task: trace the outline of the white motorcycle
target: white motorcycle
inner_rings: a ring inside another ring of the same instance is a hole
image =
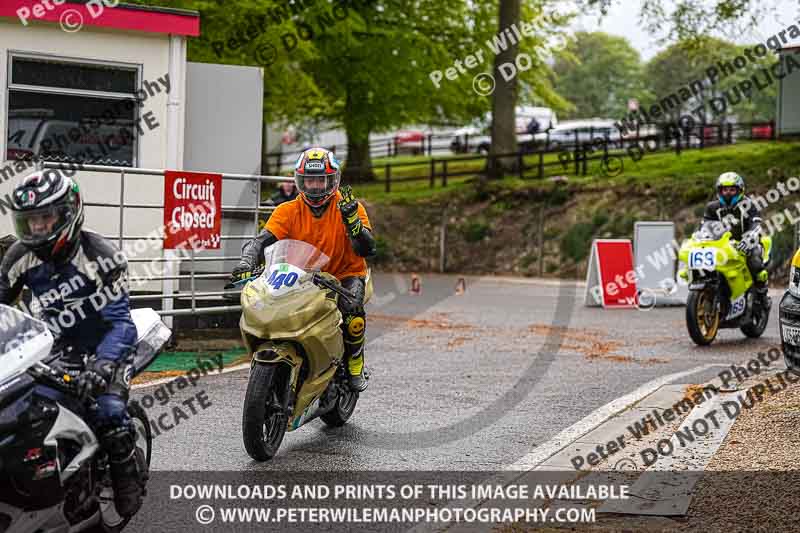
[[[0,533],[119,532],[130,519],[123,519],[116,511],[107,455],[100,449],[96,435],[80,415],[88,408],[75,393],[74,373],[59,367],[52,352],[54,339],[46,324],[14,308],[0,304]],[[171,333],[153,309],[138,309],[131,312],[138,334],[134,363],[134,375],[140,373],[152,362],[169,339]],[[140,468],[145,475],[149,468],[152,440],[149,422],[142,408],[132,402],[128,408],[136,433],[137,456],[141,458]],[[63,392],[63,402],[56,402],[35,392],[37,383]]]

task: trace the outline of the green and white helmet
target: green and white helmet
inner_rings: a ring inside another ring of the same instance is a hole
[[[719,176],[716,183],[716,188],[720,203],[731,207],[736,205],[743,198],[745,191],[745,183],[743,178],[738,174],[734,172],[726,172]],[[721,191],[722,187],[737,187],[738,191],[732,196],[723,196]]]

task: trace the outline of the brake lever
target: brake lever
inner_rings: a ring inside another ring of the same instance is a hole
[[[49,383],[47,384],[64,392],[73,393],[75,392],[74,387],[71,382],[71,376],[68,381],[64,376],[68,375],[64,372],[60,372],[56,369],[49,366],[40,362],[34,365],[29,371],[33,371],[33,378],[43,378]]]
[[[318,285],[333,291],[337,293],[350,302],[355,301],[355,295],[343,287],[338,283],[329,280],[316,273],[314,273],[312,277],[312,282]]]

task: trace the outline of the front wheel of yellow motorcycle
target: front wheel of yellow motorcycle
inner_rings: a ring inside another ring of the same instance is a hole
[[[276,364],[257,363],[253,365],[250,375],[243,410],[243,439],[247,453],[254,459],[258,461],[265,461],[271,459],[276,453],[282,441],[287,428],[286,406],[282,402],[278,389],[281,380],[276,377]]]
[[[698,345],[703,346],[711,344],[714,340],[719,329],[720,316],[719,307],[714,304],[714,294],[713,289],[707,288],[703,290],[691,291],[687,300],[686,313],[686,321],[689,334],[693,341]]]

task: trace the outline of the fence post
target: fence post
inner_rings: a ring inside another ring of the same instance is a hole
[[[391,192],[391,166],[387,162],[385,165],[385,192],[387,193]]]
[[[391,157],[392,155],[392,142],[389,140],[387,140],[387,157]]]
[[[435,185],[435,160],[431,158],[430,165],[430,173],[429,180],[430,186],[432,189]]]
[[[431,156],[432,154],[432,136],[433,136],[430,132],[427,137],[428,139],[428,156]]]
[[[190,247],[191,276],[191,307],[193,314],[196,310],[195,283],[195,253],[194,246],[193,243]]]
[[[259,219],[261,199],[261,195],[262,185],[260,177],[259,179],[256,179],[256,196],[254,218],[254,235],[258,235],[260,232],[259,224],[260,220]]]
[[[469,133],[466,133],[465,136],[465,153],[468,153],[469,151]]]
[[[731,123],[727,123],[727,142],[728,144],[732,144],[732,133],[733,127]],[[751,131],[752,133],[752,128]]]
[[[587,175],[587,161],[588,163],[587,149],[585,145],[583,146],[582,165],[582,175],[585,176]]]
[[[544,203],[540,209],[539,216],[538,239],[538,249],[539,255],[538,259],[539,265],[539,277],[542,277],[544,273],[544,228],[545,218],[544,214],[545,208]]]
[[[539,151],[538,173],[538,179],[542,180],[544,177],[544,153],[543,151]]]
[[[397,144],[397,137],[395,137],[392,139],[393,145],[393,153],[389,155],[391,156],[397,156],[398,151]]]
[[[523,152],[521,149],[518,153],[518,169],[519,177],[522,181],[524,178],[524,169],[525,171],[524,163]]]
[[[125,172],[123,168],[120,173],[120,195],[119,218],[119,233],[118,237],[119,241],[119,248],[124,254],[123,245],[123,235],[124,213],[124,204],[125,182]]]
[[[677,157],[681,154],[681,136],[682,135],[678,134],[675,137],[676,143],[675,148]]]
[[[447,167],[448,165],[448,160],[446,159],[441,163],[443,164],[442,177],[442,187],[447,187],[448,171]]]
[[[770,121],[770,139],[775,141],[776,137],[776,123],[774,119]]]
[[[442,220],[440,230],[440,273],[444,273],[446,270],[446,245],[447,223],[447,209],[445,208],[442,213]]]

